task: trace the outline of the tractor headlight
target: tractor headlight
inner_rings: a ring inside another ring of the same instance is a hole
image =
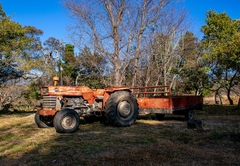
[[[48,92],[48,87],[43,87],[42,90],[42,94],[47,94]]]

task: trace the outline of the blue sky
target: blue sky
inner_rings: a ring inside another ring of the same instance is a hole
[[[8,16],[12,16],[11,20],[13,20],[19,23],[24,26],[24,25],[28,25],[35,26],[35,27],[44,31],[44,35],[40,38],[44,41],[50,37],[54,37],[58,39],[61,39],[68,42],[66,26],[69,21],[66,10],[62,7],[59,0],[0,0],[1,3],[3,7],[3,9]]]
[[[188,8],[189,15],[193,21],[193,25],[192,25],[195,30],[196,35],[201,35],[200,33],[200,29],[205,23],[204,18],[205,20],[206,16],[207,11],[212,10],[216,11],[217,13],[226,12],[228,16],[235,20],[236,19],[240,19],[240,9],[239,11],[240,4],[240,0],[185,0],[184,5],[185,3],[187,10]]]
[[[57,39],[63,40],[69,43],[71,43],[68,37],[67,28],[67,24],[69,24],[71,20],[67,17],[67,12],[61,5],[59,0],[0,0],[1,3],[6,14],[12,16],[12,20],[16,21],[22,25],[30,25],[35,27],[44,31],[44,34],[41,38],[42,41],[44,41],[50,37],[53,37]],[[193,19],[192,28],[189,30],[194,31],[196,36],[201,36],[200,29],[205,23],[204,21],[206,12],[210,10],[213,10],[219,13],[224,12],[233,19],[240,19],[240,9],[239,11],[240,4],[240,0],[185,0],[184,4],[189,12],[189,16],[192,21]]]

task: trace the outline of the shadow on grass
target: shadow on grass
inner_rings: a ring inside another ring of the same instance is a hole
[[[0,116],[3,115],[22,115],[20,114],[25,115],[36,113],[36,111],[28,111],[16,110],[12,111],[6,110],[0,110]]]

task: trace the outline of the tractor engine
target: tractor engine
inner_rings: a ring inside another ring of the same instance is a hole
[[[95,100],[93,104],[91,105],[90,106],[87,100],[86,100],[81,96],[78,97],[74,96],[61,97],[55,96],[43,96],[43,105],[42,105],[44,110],[48,110],[50,109],[59,111],[63,109],[74,109],[79,115],[80,116],[90,116],[95,115],[99,116],[101,115],[102,105],[102,100]]]
[[[64,98],[60,100],[60,102],[62,105],[62,109],[67,108],[73,109],[81,116],[89,116],[99,114],[100,111],[101,113],[102,107],[102,101],[97,101],[96,99],[92,105],[89,105],[88,101],[84,100],[83,97],[64,97]]]

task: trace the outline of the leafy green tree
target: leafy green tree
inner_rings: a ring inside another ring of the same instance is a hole
[[[8,17],[0,4],[0,96],[1,100],[0,105],[0,109],[10,105],[21,98],[24,89],[24,85],[28,82],[29,79],[37,78],[36,70],[40,70],[42,62],[41,56],[38,51],[40,42],[38,36],[42,34],[42,31],[32,26],[23,26],[18,23],[11,20],[11,17]]]
[[[0,18],[1,20],[6,17],[6,13],[4,12],[1,4],[0,5]]]
[[[0,4],[0,83],[3,83],[11,79],[19,78],[25,76],[30,73],[31,69],[35,66],[35,67],[38,66],[36,60],[31,57],[30,51],[32,48],[34,42],[35,44],[36,39],[35,37],[42,34],[42,31],[31,26],[27,26],[23,27],[20,24],[10,20],[10,18],[6,16],[5,12],[2,10],[2,6]]]
[[[32,106],[36,106],[37,100],[40,100],[41,98],[40,90],[39,89],[38,84],[37,84],[34,82],[32,82],[27,89],[28,90],[25,90],[23,94],[24,94],[24,98],[25,98],[28,104],[28,107]]]
[[[206,90],[209,89],[208,79],[207,70],[208,70],[205,66],[202,56],[201,47],[200,49],[200,44],[197,37],[195,37],[193,33],[188,31],[187,31],[181,41],[180,44],[183,48],[183,50],[180,54],[183,59],[182,64],[182,68],[179,73],[180,75],[180,82],[178,86],[179,91],[183,91],[185,93],[196,93],[194,94],[199,95],[201,94],[206,95]]]
[[[75,56],[74,55],[74,45],[68,44],[66,44],[65,47],[64,52],[62,57],[62,61],[59,62],[59,71],[62,72],[62,76],[64,80],[64,84],[67,85],[73,85],[75,84],[75,80],[77,76],[77,70],[78,64]]]
[[[202,45],[204,50],[204,60],[208,62],[208,66],[209,70],[208,74],[212,77],[209,81],[213,82],[217,94],[218,90],[222,88],[226,89],[229,102],[232,106],[233,102],[231,98],[231,92],[232,88],[236,85],[237,80],[240,70],[240,22],[239,20],[233,20],[228,16],[224,12],[219,14],[213,11],[209,11],[206,15],[207,16],[206,20],[206,25],[202,27],[201,31],[205,34],[202,41]]]
[[[81,85],[86,85],[91,87],[100,88],[101,88],[108,85],[107,84],[105,80],[105,77],[104,72],[105,72],[104,68],[106,64],[106,61],[102,55],[96,52],[92,53],[88,47],[85,47],[80,53],[78,57],[76,57],[78,62],[78,66],[77,71],[78,75],[76,79],[76,85],[80,84]]]

